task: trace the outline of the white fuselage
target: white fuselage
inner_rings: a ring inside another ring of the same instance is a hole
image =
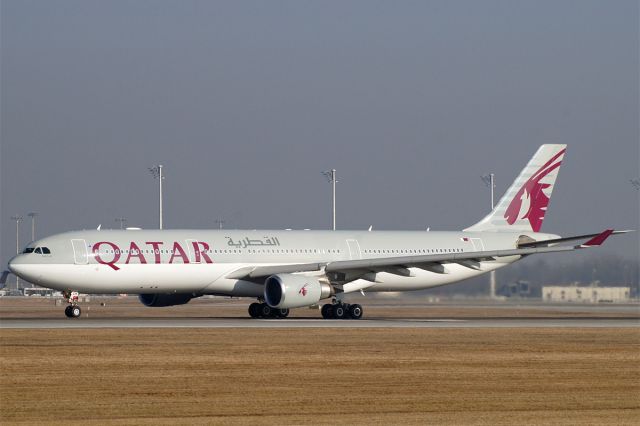
[[[36,252],[20,254],[11,260],[10,269],[20,277],[35,284],[54,289],[106,294],[127,293],[143,294],[154,293],[188,293],[259,297],[263,292],[263,282],[235,278],[237,271],[258,266],[301,264],[363,259],[513,249],[523,233],[467,232],[363,231],[286,231],[198,230],[106,230],[102,231],[79,231],[60,234],[30,243],[26,251],[34,248]],[[481,262],[480,270],[455,263],[446,263],[444,273],[431,272],[420,268],[409,268],[412,276],[403,276],[385,271],[377,273],[374,281],[359,279],[343,285],[345,293],[362,290],[373,291],[402,291],[423,289],[456,282],[499,268],[518,260],[521,256],[509,256]],[[555,238],[550,234],[527,233],[536,240]],[[324,271],[306,272],[319,278],[324,277]]]

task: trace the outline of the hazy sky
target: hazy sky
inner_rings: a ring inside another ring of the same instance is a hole
[[[338,170],[338,228],[459,230],[486,215],[490,197],[479,176],[494,171],[500,196],[541,143],[565,143],[569,146],[543,230],[566,235],[594,232],[610,227],[639,229],[639,197],[628,181],[639,174],[639,13],[637,1],[234,1],[47,1],[1,0],[1,152],[1,264],[15,252],[15,225],[10,216],[38,211],[37,234],[41,236],[73,229],[118,227],[115,217],[126,216],[129,226],[157,227],[157,184],[146,169],[159,162],[165,165],[165,228],[208,228],[221,216],[233,228],[326,228],[330,226],[330,186],[319,172],[334,167]],[[638,258],[637,234],[613,240],[602,250]],[[28,220],[21,227],[22,244],[31,239]]]

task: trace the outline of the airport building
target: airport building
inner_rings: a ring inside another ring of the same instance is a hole
[[[564,302],[587,303],[626,303],[631,301],[630,296],[630,287],[601,287],[591,286],[587,287],[573,286],[542,286],[542,297],[545,302]]]

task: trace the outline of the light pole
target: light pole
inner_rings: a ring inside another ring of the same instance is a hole
[[[19,239],[19,225],[22,220],[23,220],[23,216],[15,215],[10,218],[16,222],[16,255],[19,254],[20,250]],[[16,274],[16,290],[19,291],[19,278]]]
[[[338,182],[336,178],[336,169],[330,169],[321,173],[328,179],[328,182],[332,184],[332,228],[335,232],[336,228],[336,183]]]
[[[28,215],[31,219],[31,241],[35,241],[35,219],[38,215],[38,213],[36,212],[32,212],[28,213]]]
[[[163,165],[158,165],[148,169],[154,178],[159,180],[159,229],[163,229],[163,194],[162,183],[164,178],[163,173]]]
[[[495,174],[492,173],[484,175],[480,177],[486,186],[490,187],[491,201],[491,211],[493,211],[495,206],[494,200],[495,178]],[[496,296],[496,278],[495,271],[490,271],[490,298],[495,300]]]
[[[124,227],[125,222],[126,224],[127,219],[123,217],[119,217],[115,219],[115,221],[120,223],[120,229],[122,230]]]
[[[491,173],[490,174],[482,175],[481,178],[485,185],[485,186],[490,187],[491,197],[491,210],[493,210],[495,205],[494,204],[494,200],[495,178],[495,174]]]

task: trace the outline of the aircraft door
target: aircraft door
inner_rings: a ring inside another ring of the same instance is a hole
[[[351,260],[361,259],[361,253],[359,244],[357,240],[353,239],[347,239],[346,241],[348,246],[349,254]]]
[[[484,251],[484,246],[481,238],[471,238],[471,242],[475,251]]]
[[[86,242],[84,239],[73,239],[71,240],[74,253],[74,263],[81,265],[88,263],[88,254]]]

